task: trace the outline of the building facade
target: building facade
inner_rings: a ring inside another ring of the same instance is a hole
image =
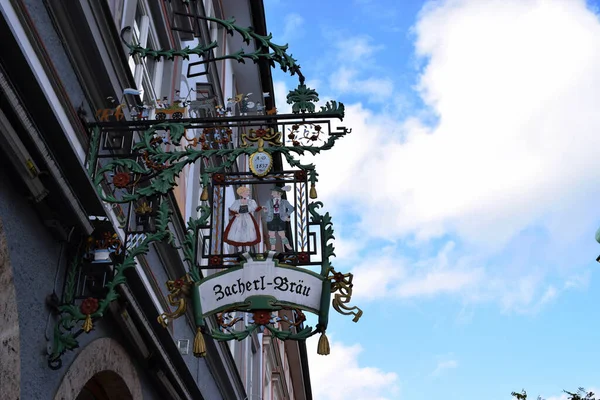
[[[170,0],[8,0],[0,3],[0,156],[0,389],[3,399],[310,399],[311,393],[304,341],[279,341],[267,333],[255,333],[244,341],[218,342],[207,338],[205,357],[194,357],[192,349],[196,333],[190,309],[178,318],[166,317],[177,304],[165,282],[175,282],[187,273],[181,248],[166,241],[151,244],[146,254],[136,257],[134,265],[122,273],[96,257],[84,262],[78,258],[90,237],[109,243],[124,238],[124,221],[129,219],[125,209],[102,201],[90,176],[90,123],[101,121],[123,122],[148,119],[207,118],[223,113],[239,115],[265,112],[275,108],[270,67],[266,61],[239,63],[232,59],[208,60],[131,55],[127,44],[158,49],[178,49],[218,43],[211,56],[217,58],[243,47],[255,49],[256,43],[246,43],[209,18],[224,19],[234,16],[240,26],[253,26],[256,32],[267,34],[262,1],[216,0],[192,1]],[[201,164],[186,166],[177,178],[177,186],[167,196],[172,217],[169,224],[173,244],[185,241],[185,221],[197,216],[201,190],[198,182]],[[69,319],[60,319],[65,312],[88,314],[84,325],[69,325]],[[100,318],[90,318],[108,295],[114,297]],[[191,128],[182,146],[202,135]],[[229,147],[238,141],[220,137],[218,145]],[[246,172],[248,163],[240,162],[232,168]],[[110,279],[122,275],[124,279],[107,288]],[[255,199],[269,196],[255,189]],[[99,232],[115,232],[115,236],[100,237]],[[233,139],[240,132],[232,128]],[[196,14],[210,19],[191,18]],[[207,276],[215,271],[202,269]],[[214,316],[208,323],[217,324]]]

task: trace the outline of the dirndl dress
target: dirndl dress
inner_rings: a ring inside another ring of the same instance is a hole
[[[252,213],[261,209],[259,208],[253,199],[248,199],[247,204],[243,206],[238,198],[229,209],[237,215],[232,217],[227,226],[224,233],[224,242],[234,246],[249,246],[257,244],[260,242],[260,235],[258,225]]]

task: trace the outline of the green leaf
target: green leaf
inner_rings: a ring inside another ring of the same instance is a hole
[[[264,326],[276,337],[281,340],[304,340],[311,336],[314,328],[308,326],[301,330],[295,333],[291,331],[287,330],[278,330],[273,327],[269,325]]]

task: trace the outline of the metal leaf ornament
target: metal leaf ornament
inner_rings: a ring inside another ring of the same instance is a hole
[[[287,96],[287,104],[293,104],[292,109],[292,113],[307,113],[305,112],[314,113],[315,111],[315,104],[312,103],[319,101],[318,94],[314,89],[309,88],[304,84],[300,84],[297,88],[289,92]]]

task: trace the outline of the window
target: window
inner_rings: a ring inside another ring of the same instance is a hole
[[[120,31],[122,27],[122,21],[124,9],[124,0],[109,0],[108,3],[109,3],[109,7],[118,31]]]
[[[129,66],[134,78],[135,84],[137,89],[142,91],[142,97],[144,101],[150,103],[158,98],[156,92],[160,92],[160,79],[156,78],[162,71],[162,69],[157,61],[150,57],[143,58],[138,55],[129,57]],[[157,43],[152,33],[149,16],[142,3],[138,2],[133,23],[132,36],[132,42],[143,47],[157,48]]]

